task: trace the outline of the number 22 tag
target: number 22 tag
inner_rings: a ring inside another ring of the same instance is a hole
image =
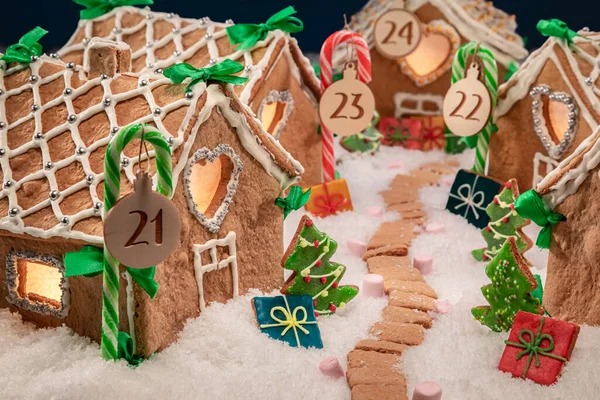
[[[367,128],[373,118],[375,107],[375,102],[374,97],[369,87],[365,84],[357,79],[357,65],[353,62],[348,62],[345,66],[342,79],[335,82],[323,93],[319,105],[319,110],[321,121],[329,130],[341,136],[349,136],[357,134],[361,132]]]
[[[104,240],[109,252],[122,264],[131,268],[147,268],[159,264],[171,254],[179,244],[180,236],[180,219],[178,210],[168,198],[159,193],[152,191],[152,181],[148,173],[143,171],[138,171],[134,183],[134,192],[127,195],[117,201],[107,214],[104,223]]]
[[[452,133],[458,136],[466,137],[475,135],[482,131],[488,123],[492,112],[492,101],[491,96],[486,86],[480,81],[481,72],[480,65],[476,62],[472,62],[466,72],[466,77],[453,85],[446,94],[443,105],[443,115],[445,123]]]
[[[417,16],[413,13],[405,9],[404,0],[396,0],[389,11],[383,14],[377,21],[373,29],[375,44],[378,52],[385,57],[391,59],[406,57],[416,49],[420,42],[422,34],[421,25]]]

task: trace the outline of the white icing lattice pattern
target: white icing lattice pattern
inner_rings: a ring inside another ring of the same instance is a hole
[[[196,278],[199,294],[199,304],[201,312],[206,309],[206,303],[204,293],[203,277],[205,273],[230,267],[232,275],[232,292],[234,298],[239,296],[239,286],[238,269],[236,251],[236,236],[235,232],[229,232],[225,238],[219,239],[213,239],[208,241],[202,245],[193,245],[195,277]],[[228,257],[220,261],[218,260],[217,247],[227,247]],[[202,264],[202,253],[209,250],[210,264]]]

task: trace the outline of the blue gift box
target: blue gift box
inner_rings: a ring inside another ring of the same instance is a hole
[[[489,222],[489,217],[486,211],[486,207],[491,203],[502,187],[502,184],[492,179],[467,170],[459,170],[451,189],[446,207],[447,210],[466,219],[469,223],[481,229],[485,228]]]
[[[294,296],[254,297],[253,302],[258,323],[261,331],[272,338],[278,340],[285,342],[294,347],[307,347],[322,348],[323,345],[319,328],[315,317],[312,297],[308,295]]]

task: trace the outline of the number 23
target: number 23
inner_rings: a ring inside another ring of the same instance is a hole
[[[358,110],[358,115],[353,117],[349,117],[346,115],[340,115],[345,107],[348,101],[348,94],[339,92],[335,94],[343,97],[341,103],[331,116],[330,118],[334,119],[343,118],[348,118],[356,120],[360,119],[364,116],[365,112],[363,107],[359,104],[362,94],[352,94],[353,98],[354,98],[351,106]]]

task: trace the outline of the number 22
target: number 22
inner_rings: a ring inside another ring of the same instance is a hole
[[[471,112],[465,117],[458,114],[459,110],[463,107],[466,101],[466,97],[467,97],[465,93],[461,91],[456,91],[461,95],[461,99],[458,105],[449,115],[453,117],[459,117],[468,120],[475,121],[479,121],[479,118],[472,118],[477,112],[480,108],[482,104],[482,100],[483,100],[481,96],[477,94],[472,94],[472,97],[475,97],[477,99],[477,103]]]
[[[136,241],[140,235],[143,231],[147,223],[148,219],[148,215],[143,211],[133,211],[128,214],[139,214],[140,220],[138,226],[133,234],[127,242],[126,241],[125,247],[130,247],[142,244],[149,245],[148,241]],[[155,243],[158,245],[162,244],[163,240],[162,233],[162,209],[160,209],[155,218],[149,222],[155,223]]]

